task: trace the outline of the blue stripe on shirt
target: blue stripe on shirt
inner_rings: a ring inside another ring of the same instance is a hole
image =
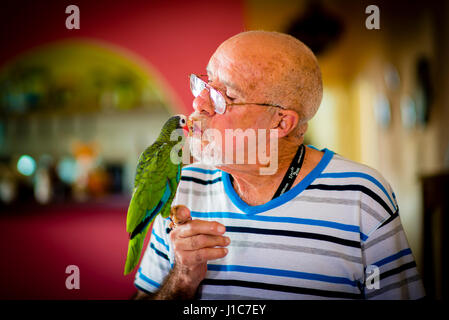
[[[410,248],[409,248],[402,250],[397,253],[387,257],[372,264],[379,267],[386,264],[398,259],[404,256],[411,254],[412,252]]]
[[[152,236],[153,234],[155,238],[157,242],[158,242],[163,245],[166,249],[168,251],[170,250],[169,247],[162,238],[157,235],[154,231],[154,227],[153,229],[152,232]]]
[[[323,173],[318,177],[321,178],[348,178],[355,177],[364,178],[372,182],[382,190],[383,192],[387,197],[395,210],[397,209],[397,208],[384,186],[376,179],[370,175],[365,173],[357,172],[338,172],[336,173]]]
[[[157,282],[151,279],[144,275],[141,271],[141,266],[138,270],[138,277],[145,282],[157,288],[161,287],[159,286],[161,285]]]
[[[208,270],[213,271],[228,271],[242,272],[256,274],[261,274],[294,278],[298,278],[303,279],[319,281],[332,283],[336,283],[347,284],[356,287],[357,285],[357,281],[342,277],[330,276],[319,274],[277,269],[257,267],[253,267],[238,265],[222,265],[208,264],[207,266]]]
[[[183,171],[192,171],[201,173],[206,174],[214,174],[221,171],[222,170],[217,169],[213,170],[203,169],[204,168],[190,167],[186,167],[181,170]]]
[[[153,244],[151,241],[150,246],[155,252],[155,253],[168,261],[169,261],[169,259],[167,255],[159,250],[154,246],[154,242]]]
[[[360,227],[358,226],[351,225],[328,221],[322,220],[310,219],[291,217],[263,216],[265,215],[251,215],[229,212],[207,212],[191,211],[192,217],[199,218],[220,218],[239,219],[259,221],[277,222],[319,226],[324,227],[332,228],[341,230],[346,231],[360,233]]]
[[[362,241],[366,241],[368,239],[368,235],[366,235],[362,232],[360,232],[360,237]]]

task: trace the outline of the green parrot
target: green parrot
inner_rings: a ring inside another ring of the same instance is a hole
[[[129,243],[127,257],[124,272],[125,275],[129,274],[135,267],[139,261],[144,241],[150,225],[157,215],[160,214],[166,219],[170,214],[171,204],[174,198],[180,178],[181,174],[182,163],[174,164],[171,160],[170,155],[172,148],[179,144],[182,146],[183,141],[171,141],[170,137],[173,131],[179,129],[187,129],[187,118],[183,115],[177,115],[169,118],[163,127],[157,140],[140,155],[137,166],[133,192],[127,214],[126,229],[129,234]],[[178,156],[182,156],[182,150],[180,147]]]

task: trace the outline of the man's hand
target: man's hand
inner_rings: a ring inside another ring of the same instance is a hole
[[[217,222],[191,219],[190,210],[184,206],[180,205],[172,208],[171,213],[172,225],[173,229],[170,234],[170,239],[173,245],[175,256],[174,277],[178,279],[180,285],[185,291],[195,293],[198,286],[205,276],[207,269],[207,261],[221,258],[227,255],[227,249],[222,247],[229,245],[230,241],[229,237],[222,236],[225,232],[225,226]]]
[[[134,299],[154,299],[158,300],[179,299],[193,299],[200,283],[205,277],[207,270],[207,261],[225,257],[228,251],[225,246],[229,245],[230,241],[228,237],[222,236],[225,232],[225,226],[217,222],[198,220],[192,220],[190,211],[186,206],[179,205],[172,208],[170,217],[172,221],[170,226],[172,230],[170,234],[170,239],[173,245],[175,256],[175,263],[173,268],[165,279],[158,291],[153,294],[149,295],[140,291],[135,295]]]

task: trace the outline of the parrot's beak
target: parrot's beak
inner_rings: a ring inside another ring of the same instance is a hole
[[[189,134],[189,130],[188,126],[185,126],[182,128],[185,136],[188,136]]]

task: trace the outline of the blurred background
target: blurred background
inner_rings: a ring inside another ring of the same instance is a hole
[[[449,124],[449,5],[447,1],[278,0],[178,1],[38,1],[6,1],[0,3],[0,253],[0,299],[128,299],[135,291],[133,284],[134,274],[123,276],[128,236],[125,229],[126,214],[138,156],[154,140],[170,114],[192,112],[192,100],[187,77],[190,72],[204,73],[209,58],[222,41],[241,31],[263,29],[290,33],[307,44],[316,54],[323,72],[324,96],[320,109],[310,124],[305,142],[320,148],[326,147],[350,159],[364,163],[380,171],[391,184],[398,198],[401,218],[429,297],[446,300],[449,292],[448,270]],[[67,290],[65,285],[67,265],[78,265],[80,272],[80,290]],[[80,10],[80,29],[66,29],[66,6],[76,4]],[[371,13],[365,13],[366,7],[375,4],[380,10],[380,29],[368,30],[365,23]]]

